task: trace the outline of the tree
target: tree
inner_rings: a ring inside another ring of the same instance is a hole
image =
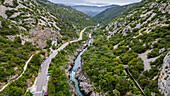
[[[35,54],[31,60],[30,62],[31,63],[36,66],[39,66],[41,64],[42,60],[41,55],[40,57],[40,53],[36,54]],[[30,65],[32,64],[28,64]]]
[[[150,90],[147,88],[145,88],[144,91],[145,95],[148,96],[152,96]]]
[[[30,89],[26,94],[26,96],[33,96],[33,95],[30,91]]]
[[[22,41],[20,37],[15,37],[15,38],[14,42],[18,43],[22,43]]]
[[[50,47],[52,42],[52,40],[47,40],[46,42],[48,47]]]
[[[48,83],[48,87],[47,92],[48,94],[52,94],[56,93],[55,90],[55,86],[52,80],[50,79]]]
[[[58,83],[59,79],[60,81],[60,76],[62,75],[61,70],[60,68],[53,67],[52,73],[51,74],[52,78],[51,78],[53,83]]]
[[[20,96],[24,93],[22,93],[22,89],[17,87],[18,86],[12,86],[8,89],[11,91],[8,92],[9,96]]]
[[[55,50],[56,48],[55,44],[53,44],[52,49]]]
[[[39,52],[43,55],[45,55],[45,51],[40,50],[42,51]]]
[[[119,91],[115,89],[114,91],[113,89],[113,96],[120,96],[120,92]]]

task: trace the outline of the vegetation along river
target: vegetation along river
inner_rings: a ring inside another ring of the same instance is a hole
[[[78,83],[79,85],[79,83],[75,76],[76,76],[76,70],[77,72],[79,67],[80,69],[81,65],[81,56],[87,48],[87,45],[78,55],[74,62],[74,65],[70,73],[70,79],[72,82],[73,80],[75,85],[76,91],[80,96],[83,96],[83,94],[80,90]],[[91,35],[91,34],[90,32],[89,37],[90,39],[88,45],[89,47],[92,40]]]

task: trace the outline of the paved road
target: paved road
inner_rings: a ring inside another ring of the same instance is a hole
[[[44,62],[42,66],[41,72],[40,73],[37,78],[37,80],[35,80],[36,84],[35,87],[36,87],[35,91],[36,89],[35,94],[35,96],[42,96],[42,93],[45,87],[46,90],[47,86],[47,77],[49,65],[52,59],[53,58],[59,53],[57,52],[63,49],[70,43],[76,42],[80,40],[82,40],[82,35],[83,33],[86,29],[87,28],[89,27],[85,27],[80,33],[80,37],[76,40],[75,40],[68,42],[64,43],[61,47],[54,51],[53,54],[50,55]]]

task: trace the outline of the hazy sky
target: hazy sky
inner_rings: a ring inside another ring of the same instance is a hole
[[[90,6],[99,5],[97,6],[106,5],[110,5],[115,4],[122,5],[138,2],[142,1],[140,0],[48,0],[55,3],[58,3],[68,5],[92,5]]]

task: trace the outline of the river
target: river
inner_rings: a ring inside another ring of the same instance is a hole
[[[81,92],[78,84],[79,84],[78,80],[75,78],[76,74],[76,70],[77,72],[79,67],[80,69],[81,65],[81,55],[85,52],[83,51],[87,50],[87,45],[78,55],[74,62],[74,65],[70,73],[70,81],[73,81],[75,85],[76,91],[80,96],[84,96],[82,92]],[[89,41],[88,45],[89,47],[92,40],[91,33],[89,35],[90,40]]]

